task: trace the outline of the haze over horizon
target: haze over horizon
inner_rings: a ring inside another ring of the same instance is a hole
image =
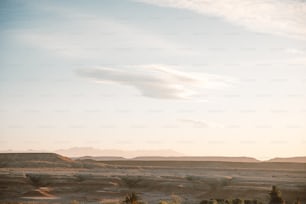
[[[67,1],[5,0],[0,3],[0,150],[24,151],[28,149],[50,151],[75,147],[90,147],[98,149],[140,150],[162,150],[169,149],[189,156],[248,156],[260,159],[306,155],[306,17],[306,2],[297,0],[262,0],[258,1],[246,0],[220,1],[172,0],[91,0],[91,5],[79,0],[72,2]]]

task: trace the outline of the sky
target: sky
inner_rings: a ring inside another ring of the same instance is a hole
[[[102,149],[139,150],[158,150],[169,149],[191,156],[249,156],[261,159],[277,157],[306,156],[306,1],[300,0],[107,0],[74,1],[1,0],[0,8],[0,150],[39,150],[50,151],[74,147],[90,147]]]

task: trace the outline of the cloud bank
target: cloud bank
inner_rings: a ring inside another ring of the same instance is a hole
[[[306,1],[300,0],[220,0],[216,1],[212,0],[135,0],[138,1],[164,7],[168,7],[191,10],[200,14],[209,15],[220,17],[231,23],[242,26],[250,30],[263,33],[277,34],[278,35],[297,38],[306,40]]]
[[[78,75],[89,78],[97,82],[108,83],[114,83],[132,87],[138,90],[143,96],[162,99],[189,99],[199,95],[203,89],[222,89],[235,83],[235,80],[229,77],[220,76],[202,73],[186,72],[180,71],[173,66],[165,65],[139,65],[135,66],[127,66],[123,69],[104,67],[96,67],[83,69],[79,69],[76,71]]]

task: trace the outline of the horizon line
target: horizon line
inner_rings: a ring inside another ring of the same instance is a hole
[[[276,156],[263,158],[259,159],[258,157],[254,156],[249,156],[243,155],[239,156],[227,155],[186,155],[179,152],[176,153],[183,154],[181,155],[139,155],[131,157],[116,155],[98,155],[82,154],[82,153],[78,156],[68,156],[64,154],[56,152],[58,151],[76,148],[74,147],[72,148],[62,149],[54,150],[56,151],[40,150],[29,149],[27,150],[14,150],[10,149],[4,150],[0,150],[0,154],[9,153],[52,153],[56,154],[70,158],[93,157],[109,157],[122,158],[127,160],[132,159],[143,157],[148,158],[152,158],[156,157],[163,158],[199,158],[203,157],[210,158],[247,158],[257,160],[258,162],[262,162],[267,161],[274,159],[286,159],[295,158],[306,157],[306,155],[283,156]],[[105,149],[91,148],[93,149],[103,151],[127,151],[127,152],[131,151],[135,152],[140,151],[161,151],[168,150],[176,152],[177,151],[170,149],[165,149],[153,150],[145,149],[147,150],[141,149],[137,150],[115,149]]]

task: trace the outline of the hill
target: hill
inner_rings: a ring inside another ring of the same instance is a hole
[[[80,160],[84,160],[105,161],[192,161],[204,161],[225,162],[248,162],[246,163],[255,162],[260,162],[260,161],[250,157],[216,157],[218,156],[212,157],[194,157],[190,156],[176,157],[171,157],[153,156],[149,156],[137,157],[129,159],[123,157],[109,156],[110,157],[102,156],[86,156],[82,157],[78,157],[73,159]]]
[[[80,167],[84,166],[82,164],[67,157],[62,156],[54,153],[0,153],[0,168],[33,168],[46,167],[50,168],[59,167],[64,167],[68,168],[75,167]]]
[[[84,161],[85,160],[103,161],[110,161],[123,160],[127,160],[127,159],[123,157],[109,156],[95,156],[97,157],[89,156],[85,156],[81,157],[75,157],[72,159]]]
[[[211,161],[230,162],[260,162],[257,159],[249,157],[220,157],[216,156],[204,157],[198,156],[200,157],[190,157],[187,156],[183,157],[137,157],[132,160],[136,160],[153,161]]]
[[[168,157],[169,156],[182,156],[184,155],[180,153],[169,149],[153,150],[127,150],[107,149],[98,149],[90,147],[73,147],[73,148],[57,150],[54,152],[56,153],[70,157],[81,157],[85,156],[102,157],[116,157],[133,158],[139,156],[157,156],[155,155]]]
[[[268,162],[280,162],[295,163],[306,163],[306,157],[297,157],[283,158],[279,158],[278,157],[265,161]]]

